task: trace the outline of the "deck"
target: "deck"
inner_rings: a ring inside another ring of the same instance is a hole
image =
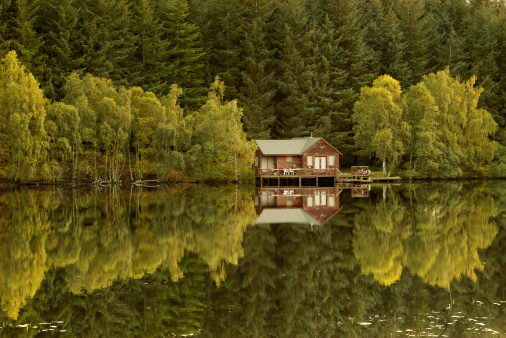
[[[333,186],[343,183],[370,183],[370,172],[367,167],[352,167],[351,174],[343,174],[338,168],[326,169],[303,168],[285,169],[257,169],[256,173],[257,177],[260,181],[260,186],[268,185],[269,186],[296,186],[300,187],[307,186],[313,186],[318,187],[323,182],[328,186],[329,182],[331,182]]]

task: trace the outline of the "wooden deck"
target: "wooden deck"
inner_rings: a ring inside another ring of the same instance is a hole
[[[344,186],[350,184],[376,184],[397,182],[402,179],[399,177],[370,177],[371,172],[367,166],[353,166],[350,174],[343,174],[338,168],[328,169],[300,168],[288,169],[257,169],[256,173],[259,184],[262,188],[264,185],[274,187],[319,187],[322,182],[328,187],[331,182],[335,186]]]
[[[296,186],[300,187],[307,186],[312,186],[317,187],[324,181],[326,185],[330,183],[334,186],[344,183],[355,183],[359,184],[371,182],[368,170],[352,170],[352,174],[343,174],[337,168],[329,169],[318,169],[296,168],[294,169],[257,169],[257,177],[260,181],[260,186],[268,185],[269,186]]]

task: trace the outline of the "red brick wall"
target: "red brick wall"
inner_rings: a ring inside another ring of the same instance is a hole
[[[298,169],[302,166],[302,157],[298,156],[292,156],[292,162],[287,162],[287,156],[278,156],[277,159],[277,168],[280,169],[292,169],[294,164],[295,164]]]
[[[302,168],[308,168],[307,163],[307,156],[313,156],[313,169],[314,167],[315,158],[316,156],[320,157],[324,156],[328,158],[326,162],[328,168],[335,168],[340,169],[340,154],[330,146],[323,140],[320,140],[311,147],[304,152],[302,162]],[[333,156],[336,158],[333,166],[329,165],[328,157]]]

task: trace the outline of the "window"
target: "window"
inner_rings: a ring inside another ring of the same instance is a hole
[[[287,208],[288,207],[292,207],[293,205],[293,201],[291,200],[287,200],[286,203]]]
[[[293,162],[293,160],[292,156],[287,156],[286,158],[286,162],[290,162],[289,163]]]
[[[313,207],[313,198],[312,196],[308,196],[307,199],[307,207]]]
[[[258,156],[255,156],[254,161],[254,166],[257,167],[258,167],[259,161],[259,160]]]
[[[309,167],[313,166],[313,156],[307,156],[307,166]]]
[[[329,156],[328,158],[329,166],[334,166],[335,164],[335,156]]]
[[[329,207],[335,207],[335,196],[329,196]]]

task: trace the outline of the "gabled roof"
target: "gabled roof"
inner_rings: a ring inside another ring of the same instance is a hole
[[[263,155],[301,155],[308,149],[322,138],[320,137],[313,138],[296,138],[289,140],[255,140],[259,148]]]
[[[269,224],[290,223],[305,224],[322,225],[317,220],[312,217],[301,208],[289,208],[285,209],[277,208],[269,208],[267,209],[263,209],[256,222],[256,224]]]

